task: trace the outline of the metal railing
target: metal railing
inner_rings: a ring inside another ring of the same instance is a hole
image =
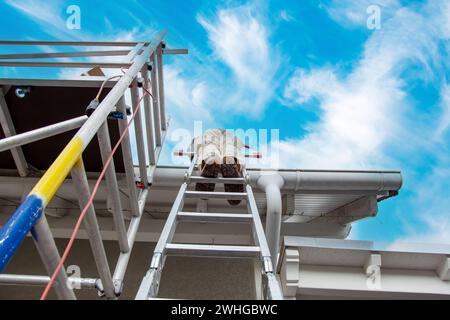
[[[71,173],[73,183],[77,191],[80,208],[85,207],[91,194],[82,158],[83,150],[97,134],[103,165],[111,153],[111,143],[107,122],[108,115],[115,109],[126,116],[125,94],[130,90],[133,108],[142,103],[144,107],[136,111],[134,123],[141,187],[137,189],[129,133],[127,133],[121,145],[132,216],[127,230],[125,224],[113,160],[107,168],[105,176],[108,192],[111,196],[114,223],[120,248],[120,252],[113,274],[109,266],[93,204],[88,209],[83,223],[87,233],[100,279],[77,279],[83,287],[96,288],[110,299],[116,298],[122,291],[123,281],[148,194],[148,188],[158,161],[167,128],[165,111],[163,77],[163,54],[185,54],[187,50],[166,49],[163,40],[166,32],[160,32],[152,42],[75,42],[37,41],[0,41],[0,45],[25,45],[126,47],[124,50],[64,52],[25,54],[0,54],[0,66],[29,67],[68,67],[72,68],[87,67],[121,68],[123,74],[89,117],[82,116],[21,134],[16,134],[3,93],[0,96],[0,122],[7,138],[0,140],[0,152],[11,151],[20,175],[27,175],[27,164],[21,148],[22,145],[78,128],[78,131],[2,228],[0,232],[0,271],[1,273],[30,231],[47,271],[51,276],[61,259],[44,213],[45,208],[67,176]],[[0,283],[45,285],[50,279],[46,276],[10,275],[1,274]],[[57,277],[54,288],[59,299],[76,299],[74,292],[67,284],[76,281],[68,278],[63,267]],[[123,56],[122,61],[86,61],[82,62],[58,61],[36,61],[36,59],[46,59],[82,57],[105,57],[108,56]],[[142,85],[152,91],[153,100],[147,95],[141,99],[137,81],[143,77]],[[124,133],[128,126],[127,117],[118,120],[120,134]],[[144,115],[146,130],[142,129],[142,119]],[[31,61],[16,61],[22,59],[31,59]],[[146,145],[148,150],[147,156],[145,150]]]

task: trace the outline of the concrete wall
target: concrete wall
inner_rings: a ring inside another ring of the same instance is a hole
[[[254,267],[253,260],[238,259],[201,258],[180,257],[168,257],[161,282],[160,297],[192,299],[255,299]],[[153,251],[154,243],[137,242],[135,243],[125,279],[124,291],[120,299],[134,299],[142,278],[147,270]],[[27,238],[4,272],[11,274],[22,274],[45,275],[45,271],[31,239]],[[88,240],[77,240],[68,258],[66,265],[78,265],[81,270],[81,277],[96,278],[97,275]],[[44,287],[22,286],[12,286],[0,285],[0,299],[38,299]],[[114,268],[119,251],[116,242],[104,241],[111,269]],[[96,290],[88,289],[76,290],[78,299],[98,299]],[[61,253],[67,241],[66,239],[57,239],[57,244]],[[49,297],[55,299],[53,291]]]

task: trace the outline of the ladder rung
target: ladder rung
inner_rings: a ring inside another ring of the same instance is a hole
[[[260,254],[260,247],[256,246],[241,246],[219,245],[210,245],[188,244],[183,244],[167,243],[166,246],[166,253],[174,255],[195,256],[206,256],[241,257],[258,257]]]
[[[245,214],[223,213],[210,213],[188,212],[178,212],[178,221],[201,221],[224,222],[252,222],[252,214]]]
[[[211,178],[199,176],[191,176],[189,180],[189,182],[204,183],[217,183],[236,184],[243,184],[245,183],[245,179],[241,177],[239,178]]]
[[[237,200],[246,199],[247,197],[247,193],[233,192],[213,192],[193,191],[186,191],[185,194],[186,197],[194,198],[209,199],[226,199]]]

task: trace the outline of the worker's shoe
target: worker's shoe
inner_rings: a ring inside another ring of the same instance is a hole
[[[205,164],[204,160],[201,166],[201,176],[209,178],[217,178],[220,171],[220,165],[215,163],[209,164]],[[198,191],[212,192],[215,188],[215,184],[213,183],[196,183],[195,190]]]
[[[232,163],[232,164],[224,162],[221,166],[221,173],[224,178],[237,178],[241,176],[241,168],[240,164]],[[226,192],[244,192],[244,185],[242,184],[224,184],[225,193]],[[228,200],[228,204],[235,206],[240,204],[241,200]]]

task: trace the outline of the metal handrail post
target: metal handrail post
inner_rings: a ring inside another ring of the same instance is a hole
[[[151,73],[151,83],[153,99],[152,100],[154,126],[155,130],[155,138],[156,146],[162,146],[161,122],[159,104],[159,99],[158,80],[157,69],[158,67],[156,61],[156,55],[154,52],[150,57],[151,64],[152,68]]]
[[[105,177],[109,196],[111,200],[112,206],[113,217],[116,231],[118,235],[119,246],[121,252],[129,252],[129,244],[126,235],[126,229],[124,221],[122,206],[120,200],[120,195],[115,168],[114,161],[111,161],[106,169]],[[106,164],[107,160],[111,153],[111,145],[107,122],[106,119],[97,133],[100,149],[101,157],[104,165]]]
[[[9,110],[5,99],[3,90],[4,89],[0,88],[0,123],[4,133],[5,137],[8,137],[16,135],[16,133]],[[28,165],[27,163],[21,147],[11,148],[11,153],[13,157],[15,163],[20,176],[27,176],[28,172]]]
[[[163,55],[162,53],[163,49],[163,45],[161,42],[156,49],[157,59],[158,69],[157,67],[158,78],[159,98],[160,108],[161,124],[161,128],[164,132],[167,128],[167,126],[165,114],[165,106],[164,87],[163,66]]]
[[[142,119],[141,115],[143,110],[141,108],[135,113],[134,124],[137,150],[141,181],[144,185],[146,189],[148,185],[147,171],[146,168],[147,167],[146,162],[145,147],[143,131],[142,124]],[[131,96],[133,108],[137,108],[143,101],[139,102],[139,92],[136,78],[134,79],[132,84],[131,91]]]
[[[156,163],[155,150],[155,146],[154,133],[153,134],[154,128],[152,120],[152,115],[150,103],[150,97],[148,94],[144,96],[145,120],[146,125],[147,141],[148,146],[149,162],[150,166],[155,165]],[[149,65],[145,64],[141,71],[141,73],[144,79],[144,83],[143,84],[145,89],[149,90],[149,82],[150,84],[148,70]]]
[[[43,212],[41,217],[34,226],[31,231],[33,239],[42,261],[47,272],[50,276],[54,272],[61,258],[60,256],[46,218]],[[58,298],[68,300],[76,300],[76,297],[72,289],[67,286],[68,278],[64,267],[60,269],[54,285],[54,289]]]
[[[128,240],[130,244],[130,251],[125,253],[121,252],[118,258],[113,276],[114,281],[121,283],[123,281],[128,264],[131,254],[133,246],[134,245],[137,233],[139,227],[146,201],[149,191],[148,189],[144,189],[141,194],[139,200],[139,209],[140,215],[132,218],[130,222],[127,234]]]
[[[124,167],[129,191],[129,201],[131,210],[133,216],[139,216],[138,195],[137,193],[135,176],[133,163],[129,132],[127,132],[123,140],[121,145],[123,158]],[[122,96],[117,105],[117,110],[123,114],[126,114],[126,109],[125,100]],[[118,120],[120,135],[125,131],[128,124],[127,118],[123,119]]]
[[[102,240],[98,223],[93,204],[91,204],[88,209],[84,220],[83,221],[89,240],[96,265],[102,284],[104,292],[106,297],[112,299],[116,297],[110,269],[109,266],[105,250]],[[71,174],[74,186],[78,192],[78,198],[80,209],[84,207],[88,201],[90,194],[89,186],[82,158],[81,157],[73,168]]]

